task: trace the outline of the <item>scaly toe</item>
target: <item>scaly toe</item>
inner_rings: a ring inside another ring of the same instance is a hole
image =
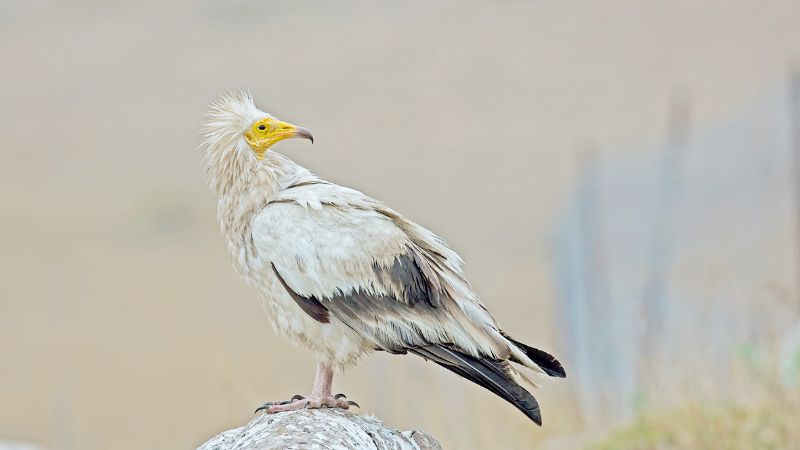
[[[296,394],[289,400],[280,401],[274,402],[267,402],[255,410],[254,413],[255,415],[261,411],[265,411],[270,414],[273,407],[288,405],[298,401],[301,401],[305,399],[302,395]]]
[[[338,394],[328,399],[330,401],[328,403],[330,407],[334,407],[343,409],[347,410],[352,406],[360,407],[357,403],[353,401],[347,400],[345,394]]]
[[[302,409],[307,407],[311,403],[309,399],[299,399],[291,401],[283,402],[278,404],[274,404],[270,406],[266,409],[267,414],[272,414],[280,412],[293,411]]]
[[[305,409],[333,408],[348,409],[352,406],[359,407],[358,403],[346,399],[345,394],[338,394],[334,396],[318,397],[313,395],[307,398],[300,395],[294,395],[291,400],[280,402],[270,402],[266,403],[256,410],[256,413],[260,411],[264,411],[268,414]]]
[[[340,393],[334,396],[333,398],[337,404],[334,406],[344,409],[348,409],[353,406],[360,408],[359,404],[353,401],[347,400],[346,394]]]

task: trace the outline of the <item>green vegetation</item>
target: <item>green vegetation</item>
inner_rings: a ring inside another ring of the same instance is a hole
[[[646,450],[691,449],[788,449],[800,447],[800,404],[782,401],[747,407],[739,405],[709,405],[697,406],[656,414],[646,414],[637,419],[634,423],[613,433],[600,444],[588,447],[592,450]]]

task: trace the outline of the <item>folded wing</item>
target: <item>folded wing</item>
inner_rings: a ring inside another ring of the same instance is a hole
[[[302,185],[286,191],[283,196],[270,203],[254,221],[252,234],[256,250],[269,256],[270,269],[302,310],[322,324],[336,319],[363,337],[376,349],[394,353],[413,353],[432,361],[486,388],[514,405],[537,423],[541,423],[538,403],[518,382],[525,377],[511,367],[509,360],[522,364],[534,370],[558,376],[558,362],[544,352],[525,346],[504,336],[489,313],[463,278],[460,259],[438,237],[360,193],[333,185]],[[529,358],[529,353],[546,362],[544,370]]]

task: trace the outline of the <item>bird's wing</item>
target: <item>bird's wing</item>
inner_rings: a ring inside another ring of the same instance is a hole
[[[302,184],[285,190],[255,218],[252,229],[253,241],[259,254],[267,255],[273,270],[293,297],[311,317],[331,315],[373,342],[378,349],[399,352],[409,347],[431,344],[447,344],[473,356],[509,359],[509,345],[490,315],[461,275],[461,260],[437,237],[428,231],[404,219],[378,202],[356,191],[324,182]]]
[[[504,335],[463,277],[461,259],[437,236],[359,192],[321,181],[291,186],[275,199],[255,218],[252,229],[253,241],[258,252],[268,256],[269,266],[285,289],[306,313],[322,323],[338,320],[371,342],[375,349],[398,353],[414,353],[434,362],[480,385],[513,404],[535,422],[541,424],[539,408],[535,398],[518,383],[532,381],[512,367],[509,360],[539,372],[562,377],[563,367],[547,353],[521,345]]]

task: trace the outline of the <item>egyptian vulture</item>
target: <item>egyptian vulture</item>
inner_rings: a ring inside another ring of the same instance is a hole
[[[313,389],[307,398],[297,395],[292,400],[265,404],[262,408],[271,413],[306,408],[333,407],[347,408],[355,404],[340,394],[331,396],[332,372],[354,365],[361,357],[374,351],[418,355],[482,386],[515,406],[534,422],[541,425],[540,405],[524,386],[536,386],[529,374],[535,373],[564,378],[566,373],[554,356],[513,339],[502,330],[462,274],[462,259],[438,236],[363,193],[324,180],[284,156],[269,150],[276,143],[288,138],[314,139],[308,130],[280,121],[257,108],[249,94],[228,94],[212,105],[202,129],[201,157],[211,189],[217,195],[220,226],[236,271],[260,296],[276,333],[312,350],[318,361]]]

